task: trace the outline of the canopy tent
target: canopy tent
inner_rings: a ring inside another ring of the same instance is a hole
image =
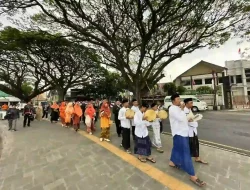
[[[0,91],[0,97],[9,97],[11,96],[2,91]]]

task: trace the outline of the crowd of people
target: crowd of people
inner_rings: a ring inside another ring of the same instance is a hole
[[[110,128],[114,122],[111,120],[112,112],[115,123],[117,135],[122,138],[121,141],[121,146],[127,153],[131,154],[131,142],[130,137],[132,137],[134,144],[134,154],[138,155],[138,160],[144,163],[148,162],[156,163],[156,161],[151,154],[151,148],[155,147],[158,153],[164,153],[161,140],[162,124],[157,112],[161,109],[155,102],[150,106],[145,102],[139,105],[136,99],[132,100],[132,107],[130,108],[128,99],[124,99],[116,102],[112,110],[111,109],[108,100],[104,99],[101,103],[92,101],[86,102],[71,102],[63,101],[59,103],[55,102],[51,105],[38,106],[35,110],[30,102],[25,106],[23,113],[24,118],[23,123],[23,127],[30,126],[30,122],[35,118],[38,119],[47,118],[50,111],[50,119],[51,123],[57,122],[61,121],[61,126],[67,128],[73,127],[76,133],[79,129],[82,120],[84,124],[84,128],[89,135],[92,135],[96,129],[95,124],[99,117],[101,130],[100,137],[100,141],[110,141]],[[209,164],[199,158],[199,143],[197,133],[198,122],[194,121],[191,119],[187,119],[187,115],[191,112],[192,104],[192,98],[186,99],[183,104],[178,94],[175,94],[171,96],[172,105],[169,109],[169,117],[173,140],[173,147],[171,156],[169,166],[178,169],[182,169],[190,175],[190,180],[199,186],[204,186],[205,182],[201,181],[195,174],[195,173],[192,161],[192,157],[195,157],[195,162],[203,164]],[[15,106],[7,110],[8,115],[12,115],[8,118],[9,122],[9,130],[13,130],[16,131],[16,120],[21,117]],[[149,107],[156,113],[157,117],[153,121],[149,121],[147,115],[145,114]],[[152,126],[153,135],[152,142],[149,136],[148,127]],[[129,116],[125,113],[130,109],[134,111],[134,116]],[[37,117],[33,117],[35,113]]]

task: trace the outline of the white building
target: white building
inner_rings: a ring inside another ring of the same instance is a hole
[[[181,85],[185,87],[187,89],[191,90],[192,86],[192,84],[193,82],[193,90],[195,90],[199,87],[202,86],[208,86],[212,88],[214,88],[213,79],[213,75],[211,74],[204,74],[206,75],[202,75],[192,76],[192,82],[189,76],[187,77],[181,77]],[[218,73],[218,83],[221,84],[222,84],[222,74],[220,73]]]
[[[234,97],[238,96],[244,96],[246,97],[250,95],[250,61],[248,60],[234,60],[232,61],[227,61],[226,60],[225,65],[228,70],[227,71],[227,75],[230,76],[230,81],[232,85],[232,89],[233,95]]]

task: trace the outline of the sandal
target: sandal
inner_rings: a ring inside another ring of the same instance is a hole
[[[171,167],[179,170],[181,168],[175,165],[174,166],[172,165],[168,165]]]
[[[146,158],[146,160],[152,162],[150,163],[155,163],[157,162],[153,159],[155,158]]]
[[[190,179],[193,183],[200,187],[202,187],[206,185],[206,183],[202,181],[198,178],[195,180]]]
[[[138,159],[139,161],[144,163],[148,161],[147,160],[143,158],[138,157]]]
[[[157,149],[157,150],[159,153],[163,153],[165,152],[161,149]]]
[[[206,165],[209,163],[201,160],[195,160],[195,162],[203,164],[207,164]]]

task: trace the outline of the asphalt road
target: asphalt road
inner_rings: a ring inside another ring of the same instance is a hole
[[[199,139],[225,145],[250,151],[250,112],[240,112],[218,111],[207,111],[205,112],[201,112],[203,119],[199,122],[198,133]],[[171,132],[168,118],[167,120],[163,122],[163,132]]]

